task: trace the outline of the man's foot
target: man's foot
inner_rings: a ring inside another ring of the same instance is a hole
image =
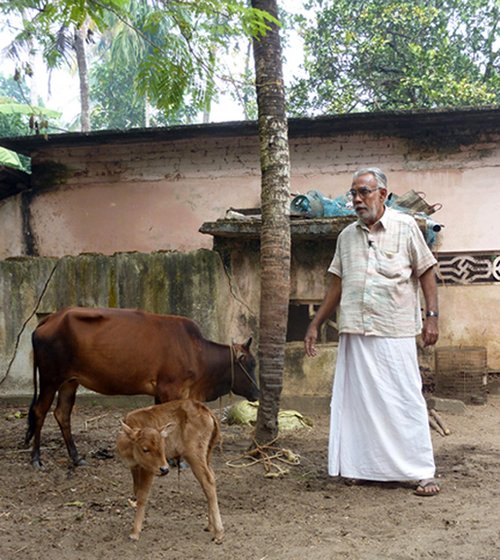
[[[440,486],[434,478],[426,479],[420,480],[414,493],[419,496],[425,496],[425,497],[437,495],[440,491]]]

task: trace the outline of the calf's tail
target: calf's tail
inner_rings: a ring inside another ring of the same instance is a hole
[[[222,440],[219,422],[213,413],[210,412],[212,418],[213,424],[213,428],[209,443],[208,450],[209,457],[213,448],[218,441],[220,445],[220,449],[222,452]]]

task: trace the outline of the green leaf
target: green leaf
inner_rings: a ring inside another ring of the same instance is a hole
[[[0,114],[11,114],[34,115],[40,115],[53,118],[59,118],[61,115],[61,113],[47,108],[12,102],[2,102],[0,99]]]
[[[0,166],[10,167],[11,168],[20,170],[24,170],[24,168],[19,157],[17,153],[0,146]]]

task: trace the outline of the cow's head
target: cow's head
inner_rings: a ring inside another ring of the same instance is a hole
[[[231,388],[232,392],[247,399],[252,402],[258,400],[259,396],[259,389],[257,384],[255,375],[256,361],[250,350],[250,346],[252,342],[252,336],[244,344],[233,344],[232,348],[234,359],[234,377]]]
[[[131,447],[130,451],[135,464],[157,476],[163,476],[169,473],[169,469],[168,462],[165,453],[165,440],[176,424],[172,422],[159,429],[151,427],[137,428],[132,428],[122,421],[122,427],[124,435],[128,438],[128,442]]]

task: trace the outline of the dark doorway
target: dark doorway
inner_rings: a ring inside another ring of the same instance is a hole
[[[306,331],[311,320],[320,305],[318,302],[290,301],[288,318],[287,335],[286,342],[299,341],[303,341]],[[334,315],[322,325],[319,336],[319,342],[323,343],[330,342],[338,342],[338,332],[336,326],[336,318]]]

